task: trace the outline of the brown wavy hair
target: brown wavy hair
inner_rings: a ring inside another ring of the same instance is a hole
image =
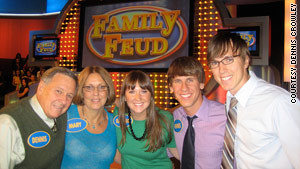
[[[165,116],[157,111],[155,106],[154,97],[154,89],[151,80],[147,74],[139,70],[134,70],[129,72],[129,73],[125,78],[122,84],[120,98],[119,114],[120,126],[122,134],[122,138],[120,143],[123,147],[126,139],[126,132],[128,132],[128,128],[126,126],[126,122],[125,115],[129,112],[129,108],[125,99],[125,93],[127,89],[135,89],[137,82],[141,88],[149,91],[151,95],[150,105],[146,110],[146,120],[145,127],[146,133],[145,138],[147,141],[144,147],[148,147],[146,152],[154,152],[166,144],[170,142],[172,138],[170,122]],[[165,132],[167,132],[167,140],[165,136]]]

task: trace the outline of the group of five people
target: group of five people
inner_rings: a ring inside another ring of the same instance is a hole
[[[145,73],[139,70],[131,70],[123,80],[119,98],[116,102],[115,89],[110,75],[104,68],[97,66],[88,66],[81,71],[78,78],[68,69],[57,67],[47,70],[43,75],[34,96],[22,100],[16,104],[7,106],[1,110],[0,121],[0,169],[19,168],[94,168],[109,169],[112,162],[120,163],[123,169],[173,169],[170,157],[174,157],[180,161],[182,169],[256,168],[300,168],[300,103],[291,103],[288,92],[281,88],[270,84],[259,78],[252,72],[248,70],[250,63],[250,56],[247,45],[237,34],[219,33],[210,40],[208,47],[208,64],[216,80],[227,92],[225,105],[208,99],[203,94],[205,79],[205,74],[202,66],[198,60],[187,56],[176,58],[171,64],[167,73],[170,90],[181,105],[172,113],[161,109],[155,105],[155,93],[150,77]],[[116,106],[112,113],[107,111],[106,106],[111,106],[114,102]],[[237,100],[234,106],[229,105],[233,100]]]

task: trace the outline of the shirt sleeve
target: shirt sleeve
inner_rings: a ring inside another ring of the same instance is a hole
[[[299,143],[300,137],[300,103],[298,99],[296,103],[292,103],[290,102],[290,98],[286,98],[282,99],[278,99],[277,106],[279,107],[274,108],[275,125],[274,125],[278,134],[278,136],[283,148],[283,150],[286,154],[289,160],[295,169],[300,169],[300,141]]]
[[[15,165],[20,163],[24,160],[25,156],[25,152],[20,132],[17,125],[15,121],[11,116],[4,114],[0,116],[0,157],[1,155],[0,162],[0,168],[3,169],[13,169]]]

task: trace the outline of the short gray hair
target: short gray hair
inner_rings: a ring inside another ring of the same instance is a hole
[[[48,84],[52,79],[55,75],[59,73],[67,76],[71,78],[75,81],[76,85],[76,89],[77,91],[78,83],[78,79],[74,72],[73,72],[70,70],[66,68],[62,67],[54,67],[52,68],[51,68],[45,71],[42,75],[41,79],[44,83]]]

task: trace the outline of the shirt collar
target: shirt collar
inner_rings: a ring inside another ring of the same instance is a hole
[[[209,120],[208,113],[209,115],[208,101],[206,97],[204,96],[201,97],[203,98],[202,101],[201,105],[200,107],[196,113],[195,116],[197,116],[197,120],[207,121]],[[183,108],[184,107],[180,107],[182,114],[186,119],[187,117],[187,116]]]
[[[250,78],[249,79],[241,88],[236,94],[237,95],[233,96],[230,92],[229,90],[227,93],[226,99],[228,103],[228,105],[226,102],[226,107],[228,111],[230,101],[232,97],[234,97],[238,100],[238,103],[244,107],[245,107],[248,100],[251,94],[254,90],[256,87],[258,79],[253,71],[249,71]]]
[[[208,101],[206,97],[204,96],[202,96],[203,99],[201,100],[203,100],[201,105],[199,109],[195,115],[202,121],[207,121],[209,120],[208,113],[209,115]]]
[[[55,124],[54,123],[53,119],[49,118],[45,115],[44,111],[41,106],[35,94],[29,101],[31,106],[38,116],[50,127],[51,127]]]

